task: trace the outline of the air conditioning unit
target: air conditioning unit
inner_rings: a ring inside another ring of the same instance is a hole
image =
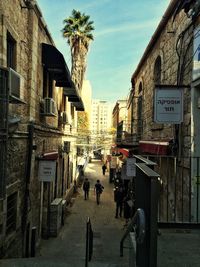
[[[56,109],[54,100],[52,98],[48,98],[48,97],[44,99],[44,115],[47,116],[55,116],[56,112]]]
[[[50,236],[55,237],[58,235],[59,230],[61,226],[62,220],[62,198],[57,198],[53,200],[53,201],[50,205]]]
[[[62,124],[68,124],[69,123],[67,113],[65,110],[62,114]]]
[[[20,99],[20,91],[22,79],[21,80],[21,75],[11,68],[9,68],[9,74],[8,83],[9,89],[9,93],[11,97],[12,99],[12,97]]]

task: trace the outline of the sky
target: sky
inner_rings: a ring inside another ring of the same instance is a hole
[[[105,100],[113,103],[120,99],[126,99],[130,91],[131,85],[131,77],[135,70],[142,56],[166,9],[169,4],[170,0],[36,0],[42,12],[45,21],[57,48],[64,56],[69,69],[71,69],[71,59],[70,50],[66,40],[62,36],[63,20],[71,15],[72,10],[75,9],[90,16],[90,18],[94,23],[95,30],[93,31],[94,41],[91,42],[87,58],[87,64],[86,79],[90,81],[92,88],[92,98],[95,99]]]

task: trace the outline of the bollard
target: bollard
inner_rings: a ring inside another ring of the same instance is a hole
[[[146,233],[144,241],[141,244],[137,242],[136,249],[136,265],[142,267],[157,267],[157,222],[158,200],[158,194],[159,190],[158,183],[159,174],[155,172],[149,167],[144,163],[136,163],[136,200],[135,202],[137,210],[139,208],[144,210],[145,215],[146,219]]]

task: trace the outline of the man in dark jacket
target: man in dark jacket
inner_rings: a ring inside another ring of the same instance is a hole
[[[101,185],[100,180],[97,180],[96,185],[95,183],[94,191],[96,194],[96,200],[98,206],[100,203],[100,196],[103,191],[104,187]]]
[[[89,198],[90,183],[88,180],[88,178],[85,178],[85,180],[83,184],[83,187],[85,200]]]
[[[105,164],[102,166],[102,173],[104,176],[107,168]]]
[[[115,194],[116,210],[115,218],[118,218],[118,214],[121,218],[122,216],[123,203],[124,199],[124,190],[122,185],[121,185],[117,188],[116,189]]]

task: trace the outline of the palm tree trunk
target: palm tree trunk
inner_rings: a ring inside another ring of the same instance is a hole
[[[72,63],[71,74],[72,80],[75,84],[79,91],[80,92],[81,92],[84,78],[86,70],[86,60],[87,50],[81,45],[82,46],[76,45],[78,46],[74,46],[74,48],[72,52]]]

